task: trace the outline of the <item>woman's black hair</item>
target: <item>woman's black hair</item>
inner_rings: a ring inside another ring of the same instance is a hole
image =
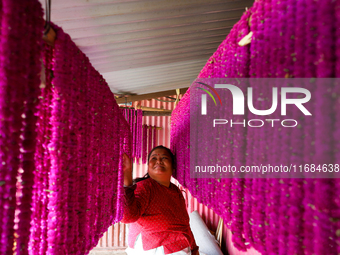
[[[147,163],[148,162],[149,162],[150,157],[153,151],[157,149],[165,149],[169,154],[171,158],[172,162],[172,165],[174,169],[175,167],[175,157],[171,150],[168,148],[164,146],[160,145],[155,147],[149,152],[148,157]],[[133,184],[137,184],[136,183],[146,179],[150,178],[149,174],[147,172],[143,177],[137,178],[136,177],[133,181]]]

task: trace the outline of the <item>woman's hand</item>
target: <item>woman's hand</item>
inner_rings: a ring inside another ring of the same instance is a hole
[[[126,153],[124,153],[123,156],[123,163],[124,181],[124,186],[131,186],[133,184],[132,177],[132,162],[130,158],[128,157]]]

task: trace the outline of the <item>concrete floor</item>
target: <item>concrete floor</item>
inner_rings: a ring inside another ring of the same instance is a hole
[[[127,254],[123,251],[103,251],[93,250],[91,251],[90,251],[89,255],[125,255]]]

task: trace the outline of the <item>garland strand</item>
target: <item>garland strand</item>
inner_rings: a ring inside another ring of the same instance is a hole
[[[153,136],[152,134],[153,138],[153,148],[157,146],[157,136],[156,138],[157,134],[157,127],[155,126],[151,127],[153,128]]]
[[[189,89],[171,115],[171,148],[177,157],[177,170],[175,176],[181,184],[189,190],[191,194],[221,216],[233,233],[233,243],[240,251],[252,246],[264,254],[333,254],[340,250],[339,211],[339,184],[338,180],[290,179],[287,175],[280,179],[211,179],[191,179],[188,164],[190,160],[190,138],[194,139],[196,134],[190,134],[190,117],[197,113],[194,108],[190,108],[190,95],[193,90]],[[339,30],[335,29],[339,21],[339,1],[330,1],[326,4],[311,0],[292,1],[288,0],[277,2],[269,0],[255,1],[253,7],[243,15],[239,23],[235,25],[227,37],[209,59],[197,78],[252,77],[277,77],[281,78],[302,77],[338,77],[340,72],[338,58]],[[302,119],[296,112],[287,113],[298,120],[299,124],[296,128],[282,131],[282,127],[266,127],[259,132],[251,128],[246,128],[245,135],[244,153],[238,150],[243,146],[238,138],[243,134],[236,128],[231,136],[227,131],[225,140],[230,147],[224,157],[230,164],[237,164],[242,154],[246,155],[244,164],[250,166],[267,162],[275,166],[279,162],[285,165],[300,165],[304,163],[334,163],[339,160],[338,125],[339,84],[335,84],[325,92],[321,84],[306,79],[302,81],[317,101],[308,105],[308,109],[313,113],[314,119],[306,117]],[[250,30],[254,32],[251,44],[242,48],[237,47],[237,34],[245,30],[245,16],[252,13]],[[202,165],[210,165],[212,155],[208,150],[200,158]],[[258,109],[268,109],[271,105],[266,97],[263,102],[253,106]],[[275,113],[269,117],[280,119],[280,113]],[[278,80],[276,86],[280,90],[283,82]],[[264,91],[269,86],[265,85],[258,90]],[[256,116],[248,114],[248,120]],[[232,113],[221,112],[230,117]],[[223,98],[227,103],[232,98]],[[211,145],[218,148],[214,140]],[[248,70],[245,76],[243,70]],[[242,214],[238,213],[241,207]],[[204,82],[210,83],[206,78]]]
[[[137,112],[137,141],[136,150],[137,152],[136,156],[138,159],[141,158],[142,146],[142,118],[143,114],[141,109],[138,109]]]
[[[152,126],[150,126],[152,125],[148,126],[148,152],[150,152],[152,148],[152,143],[153,145],[152,140],[152,136],[153,132],[152,130]]]
[[[14,248],[17,252],[27,253],[30,224],[30,219],[32,212],[32,192],[34,176],[35,131],[36,119],[35,115],[37,102],[37,95],[40,82],[38,75],[41,67],[39,49],[42,45],[41,32],[43,28],[42,11],[40,3],[34,2],[2,0],[1,9],[0,74],[0,114],[1,118],[0,133],[1,166],[0,175],[0,201],[1,211],[0,215],[2,222],[0,229],[1,242],[0,249],[0,254],[12,254]],[[19,228],[16,232],[16,240],[14,234],[14,222],[16,210],[19,214]],[[17,177],[20,177],[19,189],[16,188]],[[18,202],[15,195],[20,195]],[[18,173],[19,166],[23,171]],[[21,43],[26,42],[25,48]],[[16,247],[13,246],[16,241]]]
[[[147,163],[147,125],[144,124],[143,127],[143,137],[142,154],[142,163],[145,164]]]

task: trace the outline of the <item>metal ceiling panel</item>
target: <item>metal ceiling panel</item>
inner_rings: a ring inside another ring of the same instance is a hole
[[[60,0],[52,2],[51,21],[62,27],[71,37],[76,44],[89,58],[94,67],[101,73],[108,83],[113,93],[120,94],[144,94],[188,87],[190,83],[198,74],[208,59],[227,35],[232,27],[240,18],[246,7],[251,7],[255,0],[137,0]],[[43,6],[45,6],[44,0],[40,0]]]

